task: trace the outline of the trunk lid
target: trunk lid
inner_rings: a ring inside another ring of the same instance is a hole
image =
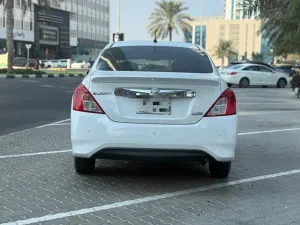
[[[205,114],[221,94],[220,81],[220,77],[213,73],[208,74],[182,73],[150,72],[116,71],[98,71],[93,72],[90,79],[89,91],[93,96],[109,118],[113,121],[118,122],[144,124],[191,124],[199,122]]]

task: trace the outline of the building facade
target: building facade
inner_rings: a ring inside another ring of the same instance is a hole
[[[228,20],[234,20],[246,18],[244,17],[244,13],[243,2],[245,0],[224,0],[224,11],[225,19]],[[256,18],[258,14],[256,13],[254,13],[254,14],[250,16],[245,16],[249,19],[253,19]]]
[[[233,41],[234,50],[237,54],[229,60],[233,60],[252,59],[252,53],[260,53],[263,48],[267,51],[270,51],[264,47],[267,43],[263,40],[261,35],[257,33],[260,29],[261,24],[260,20],[246,19],[227,20],[222,16],[217,17],[205,17],[200,20],[197,18],[190,23],[192,27],[192,38],[188,41],[200,45],[200,37],[202,36],[202,45],[208,53],[212,58],[216,65],[221,65],[221,59],[214,55],[215,48],[217,45],[220,39]],[[200,34],[202,31],[202,35]]]
[[[80,59],[94,59],[109,41],[110,37],[110,0],[64,0],[60,1],[59,5],[51,5],[50,13],[47,13],[44,8],[38,5],[36,0],[32,0],[32,3],[23,15],[22,10],[23,6],[18,3],[22,2],[15,0],[14,11],[14,28],[15,56],[22,57],[26,56],[26,49],[25,44],[31,44],[30,55],[31,58],[49,59],[64,59],[71,58],[75,60]],[[3,3],[0,7],[0,50],[5,52],[6,44],[6,22],[4,6]]]

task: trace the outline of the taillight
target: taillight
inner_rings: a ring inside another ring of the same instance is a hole
[[[235,115],[236,113],[236,98],[234,92],[230,89],[226,89],[218,99],[212,106],[208,111],[205,116],[206,117],[220,116]]]
[[[233,72],[229,73],[229,75],[236,75],[238,73],[236,72]]]
[[[75,90],[74,92],[73,99],[73,110],[87,112],[96,113],[105,114],[101,107],[100,106],[93,97],[84,85],[80,84]]]

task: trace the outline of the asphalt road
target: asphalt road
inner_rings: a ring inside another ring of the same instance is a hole
[[[0,135],[2,135],[42,125],[53,122],[70,118],[70,111],[72,94],[77,85],[81,82],[82,78],[73,77],[71,78],[25,79],[1,79],[0,88]]]
[[[227,180],[210,178],[206,167],[202,167],[197,164],[160,164],[147,164],[119,161],[98,160],[95,175],[81,176],[74,173],[70,141],[70,125],[67,121],[6,135],[0,137],[0,224],[40,224],[44,225],[69,224],[121,224],[148,224],[158,225],[162,224],[215,225],[298,225],[300,220],[300,151],[299,147],[300,143],[300,101],[294,98],[290,89],[262,88],[235,89],[238,99],[239,119],[237,152],[230,176]],[[56,115],[52,110],[52,116],[60,120],[69,114],[62,109]]]

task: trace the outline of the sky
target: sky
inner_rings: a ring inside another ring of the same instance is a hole
[[[149,40],[150,38],[147,31],[147,26],[149,22],[149,17],[151,13],[156,6],[155,4],[156,0],[120,0],[121,14],[121,32],[124,32],[125,40]],[[203,0],[203,16],[214,16],[223,14],[223,4],[224,0]],[[189,9],[188,13],[192,16],[200,16],[200,0],[184,0],[185,4]],[[117,23],[117,0],[110,0],[111,8],[111,27],[110,34],[114,33],[116,31]],[[174,34],[173,41],[182,41],[183,39],[182,35],[178,35]]]

